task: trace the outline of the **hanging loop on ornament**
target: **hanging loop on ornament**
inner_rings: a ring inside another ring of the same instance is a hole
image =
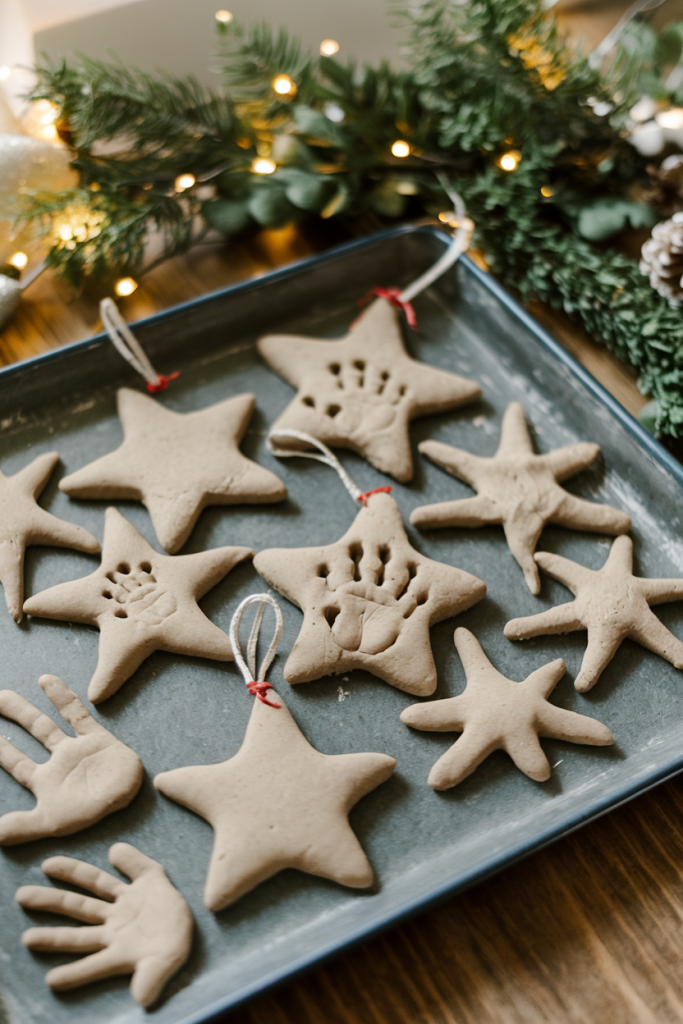
[[[267,699],[265,693],[273,687],[265,678],[279,647],[283,632],[283,621],[281,609],[273,597],[266,593],[249,595],[240,603],[232,617],[229,634],[235,661],[241,672],[249,693],[257,697],[259,701],[273,708],[278,708],[282,706]],[[260,667],[257,672],[256,660],[258,639],[265,609],[269,604],[275,612],[276,627],[272,641]],[[248,606],[258,602],[257,610],[248,640],[246,662],[242,654],[239,638],[239,629],[244,612]]]
[[[154,368],[144,350],[122,316],[114,301],[110,298],[104,298],[100,304],[100,312],[104,328],[108,336],[121,356],[145,379],[148,392],[154,394],[165,390],[169,383],[181,375],[177,371],[167,376],[159,374]]]
[[[315,460],[324,464],[335,470],[354,501],[358,501],[367,506],[367,499],[375,493],[389,493],[393,490],[391,486],[384,486],[365,492],[360,489],[331,450],[320,440],[305,432],[292,429],[283,429],[272,430],[267,439],[267,446],[270,452],[277,457],[292,457],[296,456]],[[289,437],[305,443],[318,451],[311,451],[281,447],[275,443],[275,437]]]
[[[443,189],[453,204],[455,217],[456,229],[451,244],[436,262],[413,282],[397,294],[395,302],[403,307],[412,308],[411,303],[414,298],[429,287],[449,269],[453,266],[469,246],[474,228],[474,223],[466,214],[465,204],[460,194],[451,187],[446,176],[438,172],[437,177]]]
[[[408,301],[401,300],[401,290],[398,288],[391,288],[375,287],[369,291],[366,295],[357,302],[357,306],[363,306],[367,304],[373,296],[384,298],[394,307],[402,310],[406,316],[406,320],[410,327],[415,329],[417,325],[416,315],[412,304]]]

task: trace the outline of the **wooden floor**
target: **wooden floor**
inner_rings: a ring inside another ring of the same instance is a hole
[[[651,1024],[683,1023],[683,784],[675,779],[486,882],[241,1009],[229,1018],[235,1024]],[[339,236],[315,236],[291,229],[263,234],[238,245],[208,245],[159,267],[121,307],[129,321],[318,250]],[[98,325],[97,303],[91,297],[75,297],[47,275],[32,287],[10,325],[0,335],[0,359],[6,364],[88,336]],[[645,404],[630,372],[570,323],[543,308],[534,307],[535,314],[632,413]]]

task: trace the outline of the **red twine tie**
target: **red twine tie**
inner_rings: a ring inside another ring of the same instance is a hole
[[[149,393],[154,394],[165,390],[170,382],[174,380],[180,376],[180,371],[175,371],[168,376],[158,375],[159,378],[156,384],[147,381],[146,387]]]
[[[358,499],[366,508],[367,506],[369,497],[375,494],[382,493],[389,493],[393,490],[391,486],[382,486],[366,492],[364,492],[358,495]]]
[[[415,329],[417,325],[417,321],[415,312],[411,302],[400,300],[401,289],[397,288],[383,288],[377,287],[370,290],[358,303],[359,306],[364,305],[371,299],[373,295],[384,298],[394,307],[403,310],[406,317],[407,322],[411,328]]]
[[[250,694],[255,696],[263,703],[274,708],[279,708],[281,705],[269,701],[264,695],[267,690],[275,688],[270,683],[263,681],[253,681],[248,684],[247,689]]]

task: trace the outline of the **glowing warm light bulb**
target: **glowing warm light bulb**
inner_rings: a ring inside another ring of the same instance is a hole
[[[117,281],[115,285],[115,291],[118,296],[123,297],[129,296],[137,289],[138,285],[136,281],[130,277],[126,277]]]
[[[438,214],[438,217],[441,222],[446,224],[452,227],[458,227],[458,220],[457,216],[454,211],[443,211]]]
[[[233,15],[230,11],[223,9],[216,11],[215,17],[217,21],[226,24],[230,23],[233,19]]]
[[[296,87],[292,79],[286,74],[281,74],[272,79],[272,86],[275,92],[281,95],[294,95],[296,92]]]
[[[409,143],[403,140],[396,140],[391,147],[391,152],[395,157],[404,158],[410,154],[411,150]]]
[[[28,262],[28,256],[23,252],[19,251],[14,253],[9,260],[10,265],[19,270],[23,270],[26,266]]]
[[[192,187],[195,184],[196,180],[195,176],[189,173],[186,173],[179,176],[175,179],[175,190],[180,192]]]
[[[276,169],[276,165],[274,161],[268,158],[257,158],[252,162],[251,169],[254,173],[263,174],[267,175],[273,173]]]
[[[320,52],[322,55],[331,56],[335,54],[339,51],[340,47],[339,43],[335,40],[331,39],[324,39],[320,45]]]
[[[502,155],[498,161],[498,165],[504,170],[509,172],[515,170],[519,164],[520,158],[516,152],[511,151]]]
[[[6,65],[2,65],[4,66],[0,66],[0,80],[6,80],[10,76],[11,72],[11,68]]]
[[[549,186],[542,186],[540,190],[542,195],[546,198],[552,197],[555,191]]]
[[[58,234],[60,239],[64,241],[70,241],[73,237],[73,232],[71,226],[68,224],[62,224],[58,229]]]

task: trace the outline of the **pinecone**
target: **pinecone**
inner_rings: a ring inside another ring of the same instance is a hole
[[[640,272],[649,276],[651,286],[673,304],[678,304],[683,298],[683,212],[678,212],[670,219],[659,223],[653,228],[651,238],[644,243],[641,251]]]

